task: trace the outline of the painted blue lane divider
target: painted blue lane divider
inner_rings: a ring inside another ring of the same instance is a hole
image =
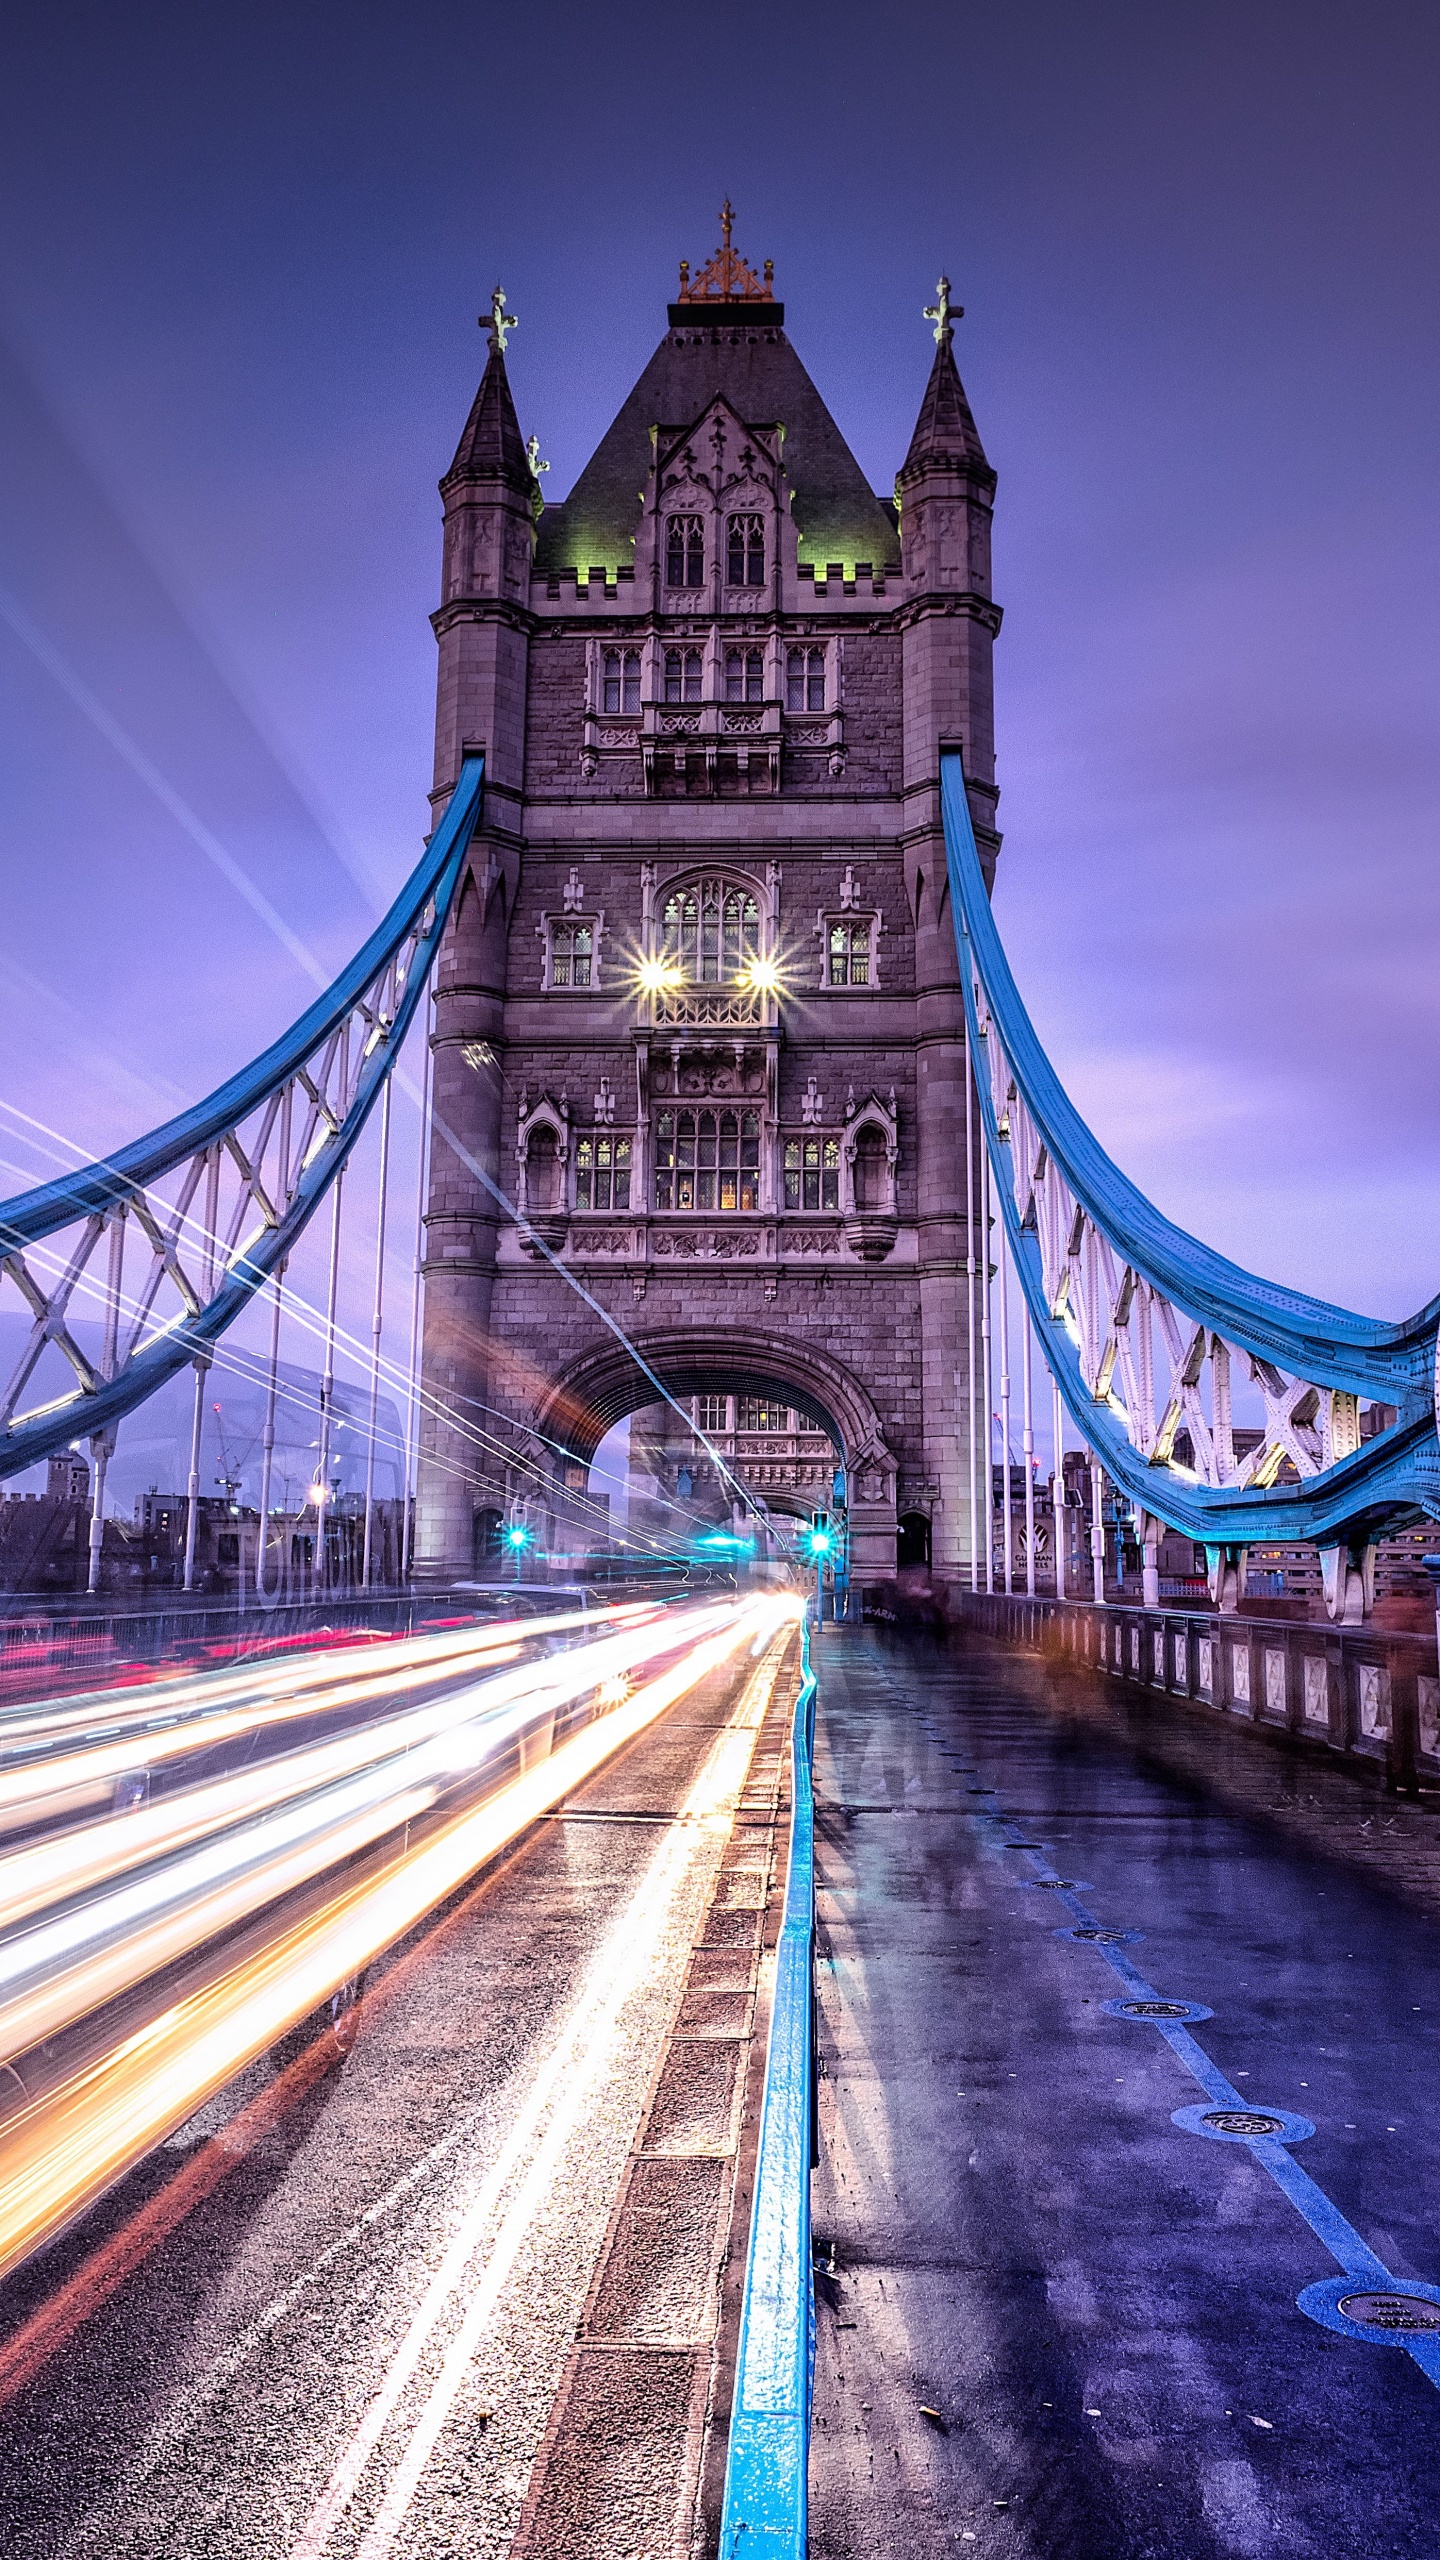
[[[1059,1938],[1093,1946],[1124,1986],[1124,1997],[1103,2003],[1105,2014],[1154,2027],[1205,2094],[1207,2104],[1174,2110],[1172,2121],[1181,2129],[1204,2138],[1242,2144],[1278,2186],[1343,2272],[1303,2289],[1297,2305],[1309,2318],[1338,2334],[1363,2342],[1403,2347],[1434,2385],[1440,2388],[1440,2288],[1410,2279],[1396,2279],[1287,2147],[1315,2134],[1311,2120],[1239,2093],[1189,2030],[1214,2014],[1200,2003],[1172,2001],[1154,1988],[1122,1949],[1139,1941],[1143,1932],[1113,1929],[1097,1921],[1079,1897],[1082,1888],[1056,1874],[1039,1846],[1004,1830],[1004,1815],[977,1807],[975,1819],[993,1830],[1002,1847],[1025,1856],[1038,1871],[1025,1882],[1051,1888],[1072,1919],[1053,1933]],[[999,1791],[985,1787],[969,1790],[995,1799]],[[928,1722],[925,1728],[938,1743],[938,1731]]]
[[[792,1725],[792,1807],[787,1882],[767,2050],[755,2180],[719,2546],[725,2560],[803,2560],[808,2538],[808,2462],[814,2354],[814,2292],[811,2222],[811,2183],[814,2095],[814,1831],[812,1766],[815,1688],[807,1623],[802,1629],[802,1680]]]

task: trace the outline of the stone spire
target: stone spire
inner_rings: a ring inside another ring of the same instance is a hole
[[[519,324],[517,316],[506,314],[504,292],[496,286],[489,311],[478,324],[490,334],[490,349],[484,373],[453,461],[439,486],[444,491],[459,481],[498,481],[530,500],[537,486],[509,387],[504,357],[506,335]]]
[[[965,468],[994,480],[954,361],[952,316],[963,317],[963,309],[950,303],[948,278],[940,277],[936,305],[927,307],[924,316],[934,321],[935,356],[900,480],[901,484],[929,467]]]

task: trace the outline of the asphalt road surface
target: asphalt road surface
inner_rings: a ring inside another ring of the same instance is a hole
[[[903,1652],[867,1636],[822,1638],[817,1752],[821,2154],[814,2213],[821,2268],[811,2548],[816,2560],[996,2553],[1041,2560],[1433,2560],[1440,2548],[1440,1928],[1440,1813],[1400,1806],[1343,1773],[1292,1760],[1199,1710],[1119,1697],[1100,1682],[975,1644],[963,1655]],[[1335,2321],[1335,2296],[1381,2316],[1372,2336]]]
[[[724,1812],[754,1736],[740,1733],[759,1672],[748,1645],[371,1971],[352,2051],[342,2058],[331,2031],[299,2033],[214,2100],[69,2233],[0,2288],[0,2545],[9,2560],[350,2560],[506,2553],[724,1847]]]

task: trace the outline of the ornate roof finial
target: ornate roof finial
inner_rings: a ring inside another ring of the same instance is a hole
[[[964,317],[963,307],[951,303],[949,278],[942,274],[937,282],[937,301],[935,305],[925,307],[923,316],[935,324],[933,334],[937,345],[948,345],[953,339],[952,318]]]
[[[492,351],[504,358],[507,335],[519,325],[519,315],[506,313],[506,295],[498,283],[492,292],[490,313],[481,315],[478,325],[490,332]]]
[[[683,303],[710,302],[773,302],[773,261],[765,261],[764,282],[732,246],[734,209],[727,197],[720,214],[722,245],[691,280],[688,261],[681,261],[679,301]]]

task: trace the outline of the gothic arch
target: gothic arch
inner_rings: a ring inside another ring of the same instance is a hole
[[[875,1498],[894,1504],[894,1469],[876,1406],[852,1370],[816,1344],[751,1328],[725,1327],[646,1332],[633,1337],[641,1358],[677,1399],[709,1391],[781,1396],[829,1432],[847,1469],[883,1478],[885,1490]],[[562,1371],[536,1411],[532,1427],[542,1442],[559,1443],[588,1466],[608,1429],[628,1414],[656,1400],[653,1388],[621,1343],[607,1338],[581,1354]]]

